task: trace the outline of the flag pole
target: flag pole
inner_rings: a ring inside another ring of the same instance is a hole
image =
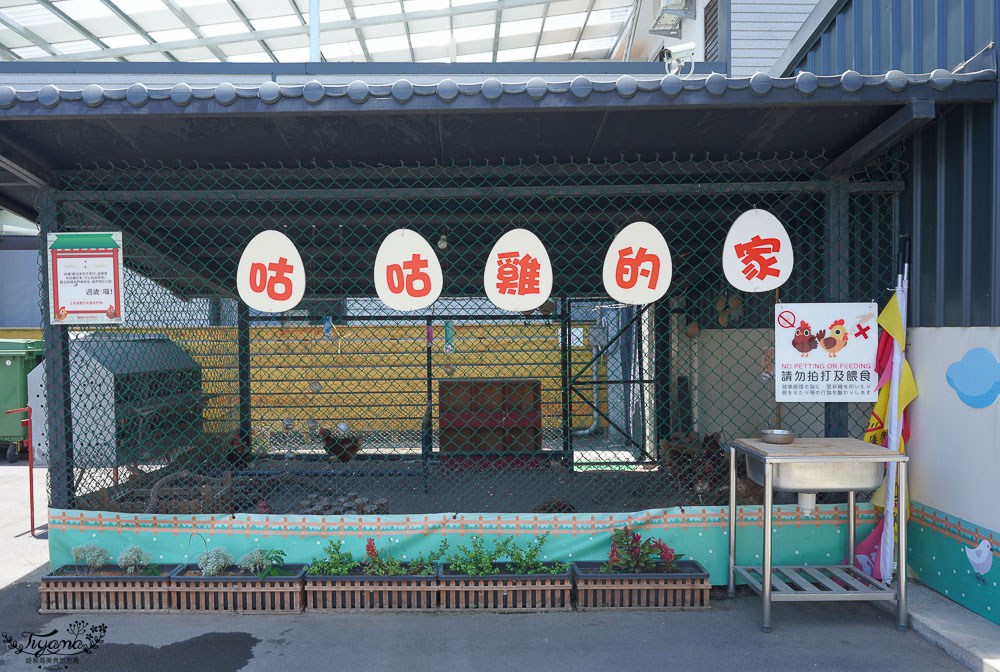
[[[881,546],[883,551],[879,555],[881,576],[887,585],[891,584],[894,554],[886,550],[895,547],[895,530],[896,486],[897,464],[891,461],[887,466],[884,510],[885,522],[882,533]],[[890,396],[887,411],[887,447],[898,453],[900,447],[902,420],[899,413],[899,390],[904,358],[902,344],[894,338],[893,342]],[[899,252],[896,285],[894,292],[899,308],[904,337],[905,339],[909,273],[909,240]],[[905,504],[900,503],[900,511],[904,510]],[[899,571],[906,571],[901,567]]]

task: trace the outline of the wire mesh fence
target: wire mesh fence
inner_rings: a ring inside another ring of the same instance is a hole
[[[778,424],[806,435],[861,435],[871,408],[863,404],[775,404],[771,368],[774,302],[882,301],[891,281],[899,166],[887,158],[846,183],[826,180],[823,156],[762,158],[454,166],[153,167],[128,165],[85,168],[63,175],[60,189],[42,194],[42,232],[122,231],[125,266],[125,326],[49,328],[49,355],[60,352],[68,379],[67,393],[49,392],[50,413],[65,421],[64,436],[53,436],[50,493],[53,505],[124,512],[334,514],[353,513],[621,511],[663,506],[724,503],[728,497],[722,443]],[[721,272],[721,245],[735,216],[752,207],[767,209],[783,222],[795,247],[796,269],[779,293],[745,294],[731,289]],[[649,221],[663,233],[673,253],[673,282],[666,297],[652,306],[614,305],[602,288],[603,255],[617,232],[632,221]],[[518,226],[539,236],[552,260],[554,283],[550,300],[529,314],[501,312],[483,294],[483,263],[497,237]],[[381,240],[401,226],[416,231],[435,247],[444,273],[444,293],[430,308],[414,313],[393,312],[376,298],[372,265]],[[296,309],[282,314],[257,313],[238,301],[235,275],[242,249],[257,233],[280,230],[296,244],[306,268],[307,293]],[[756,502],[760,488],[741,477],[739,501]]]

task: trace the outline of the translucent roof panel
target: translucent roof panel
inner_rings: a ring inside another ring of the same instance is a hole
[[[309,0],[0,0],[0,60],[174,62],[300,62],[309,60]],[[323,0],[319,0],[320,46],[321,61],[379,61],[488,62],[587,59],[607,59],[626,28],[634,0]]]

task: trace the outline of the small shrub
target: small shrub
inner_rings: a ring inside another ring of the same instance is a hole
[[[244,571],[256,575],[262,580],[269,576],[276,576],[287,575],[287,571],[283,569],[285,562],[285,552],[277,549],[255,549],[243,555],[236,564]]]
[[[151,554],[144,551],[139,545],[132,545],[125,549],[118,557],[118,565],[125,570],[127,574],[140,574],[150,576],[160,575],[160,571],[158,565],[150,565]]]
[[[341,576],[349,574],[359,563],[354,561],[351,553],[342,551],[343,540],[337,539],[328,541],[324,549],[327,558],[313,558],[307,570],[310,574],[322,576]]]
[[[547,566],[539,557],[542,549],[550,534],[546,533],[537,537],[524,548],[519,547],[513,538],[509,537],[505,538],[498,546],[503,546],[502,553],[510,560],[512,574],[561,574],[569,571],[569,565],[565,562],[553,562]]]
[[[433,563],[441,560],[447,551],[448,547],[448,541],[443,539],[438,548],[429,552],[426,559],[422,553],[418,554],[409,564],[408,573],[412,575],[428,576],[434,574],[436,570]]]
[[[223,548],[214,548],[200,554],[197,559],[197,564],[203,576],[217,576],[230,566],[234,564],[234,560],[230,553]]]
[[[99,569],[111,563],[112,558],[110,553],[107,549],[93,543],[89,543],[84,545],[71,548],[71,552],[73,559],[76,564],[86,567],[86,571],[89,572]]]
[[[470,545],[459,546],[453,554],[448,557],[451,572],[473,576],[484,576],[498,574],[500,570],[494,564],[503,554],[504,540],[500,541],[492,550],[486,550],[483,536],[476,536],[471,539]]]

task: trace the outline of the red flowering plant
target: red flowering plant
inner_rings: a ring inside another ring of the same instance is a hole
[[[676,563],[682,556],[660,539],[656,538],[641,539],[641,535],[627,526],[613,531],[610,551],[608,555],[608,562],[602,565],[601,573],[646,573],[667,572],[673,570]]]

